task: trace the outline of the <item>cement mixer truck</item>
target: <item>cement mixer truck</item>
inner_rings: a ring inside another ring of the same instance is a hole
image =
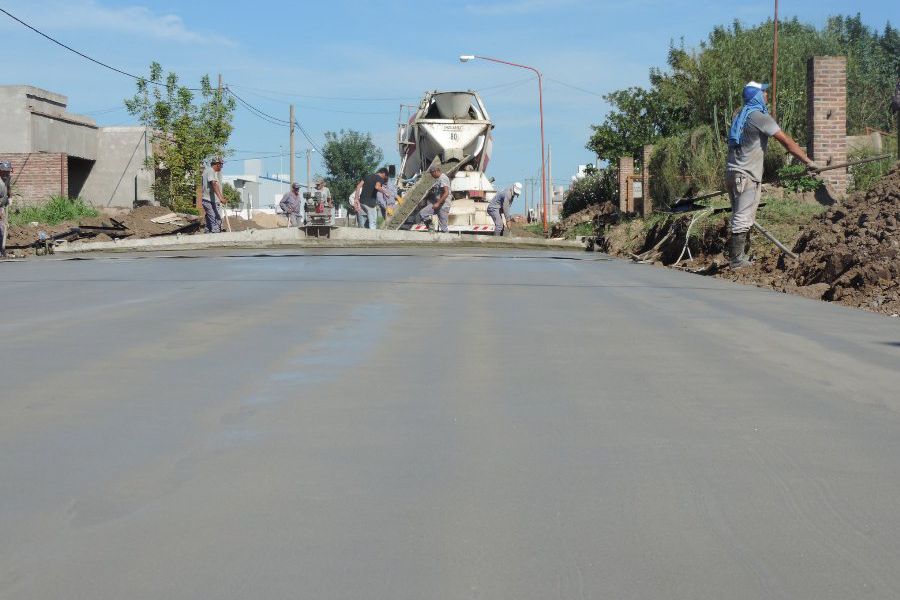
[[[398,172],[398,186],[403,202],[384,224],[384,228],[424,230],[426,226],[413,222],[433,181],[427,171],[434,160],[442,164],[443,170],[451,179],[452,202],[449,220],[450,232],[493,233],[494,225],[487,212],[487,203],[497,191],[485,174],[492,150],[492,130],[494,126],[478,93],[472,90],[461,92],[427,92],[418,106],[402,106],[398,134],[398,144],[401,161]]]

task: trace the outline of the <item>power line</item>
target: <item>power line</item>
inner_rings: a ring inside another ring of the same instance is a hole
[[[165,86],[162,83],[149,81],[144,77],[135,75],[94,58],[62,42],[20,19],[1,7],[0,12],[6,15],[13,20],[55,44],[87,60],[112,71],[139,81],[147,81],[156,85]],[[186,88],[192,91],[201,91],[197,88]]]
[[[391,97],[378,98],[326,96],[306,95],[293,92],[288,92],[258,88],[241,85],[236,85],[232,84],[232,86],[242,89],[288,97],[336,101],[376,102],[398,102],[409,101],[411,98]]]
[[[322,156],[322,151],[313,141],[309,135],[299,122],[295,121],[296,126],[298,127],[303,135],[315,150]]]
[[[254,106],[233,92],[229,86],[225,86],[225,91],[235,98],[239,103],[256,116],[274,125],[281,126],[290,126],[291,122],[271,115]]]
[[[559,80],[551,78],[547,78],[549,81],[590,95],[602,98],[605,98],[605,95],[594,92]]]
[[[362,115],[395,115],[394,111],[389,112],[381,111],[360,111],[337,109],[327,108],[298,104],[296,104],[297,108],[309,110],[347,114]],[[274,98],[250,91],[245,92],[256,97],[286,105],[291,104],[288,100]],[[243,86],[232,86],[244,89],[253,89]]]

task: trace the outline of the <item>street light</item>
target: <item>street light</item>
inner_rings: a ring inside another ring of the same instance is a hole
[[[541,136],[541,189],[543,213],[543,229],[545,236],[548,234],[548,228],[547,217],[548,213],[547,198],[546,163],[545,155],[544,126],[542,91],[542,74],[538,69],[525,65],[515,63],[493,58],[475,55],[460,55],[458,60],[462,63],[466,63],[478,59],[507,65],[532,71],[537,75],[539,91],[540,128]]]

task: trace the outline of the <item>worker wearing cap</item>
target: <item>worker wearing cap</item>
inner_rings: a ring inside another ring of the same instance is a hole
[[[205,168],[202,175],[202,206],[204,211],[206,228],[208,233],[217,233],[222,231],[222,223],[225,200],[218,180],[218,176],[225,162],[220,158],[214,158],[211,162],[209,167]]]
[[[442,172],[441,166],[436,163],[429,169],[430,174],[435,180],[435,182],[429,191],[426,197],[428,204],[419,212],[418,219],[420,223],[425,222],[431,230],[431,217],[437,214],[439,222],[439,230],[445,233],[449,231],[449,216],[452,197],[449,177]]]
[[[325,184],[325,180],[320,177],[315,180],[315,189],[314,193],[316,196],[316,203],[320,204],[324,207],[330,206],[332,203],[332,197],[329,189]]]
[[[291,188],[282,198],[279,203],[279,207],[283,213],[287,216],[290,227],[300,227],[303,223],[303,203],[301,199],[300,192],[301,187],[299,183],[295,182],[291,184]]]
[[[0,257],[6,257],[6,244],[8,232],[8,208],[10,203],[11,191],[10,177],[12,172],[12,164],[8,161],[0,161]]]
[[[504,234],[506,227],[505,223],[509,218],[511,205],[517,196],[521,194],[522,188],[522,184],[516,181],[514,184],[498,193],[489,201],[487,211],[494,223],[494,236],[500,236]]]
[[[725,176],[726,187],[731,201],[732,214],[729,247],[730,266],[733,270],[751,265],[746,253],[746,248],[749,232],[753,226],[760,199],[764,160],[769,138],[773,137],[781,143],[787,151],[814,171],[818,169],[801,147],[787,134],[783,131],[768,113],[767,85],[751,81],[743,90],[744,104],[733,120],[728,139],[729,148]]]

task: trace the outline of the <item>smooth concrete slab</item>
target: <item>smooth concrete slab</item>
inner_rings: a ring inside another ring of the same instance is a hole
[[[801,599],[900,598],[900,324],[899,320],[664,269],[609,260],[597,254],[437,247],[238,251],[62,256],[0,264],[3,300],[0,422],[0,598],[31,600],[385,598]]]
[[[276,229],[252,229],[238,232],[186,235],[180,234],[142,239],[119,239],[107,242],[76,241],[71,243],[61,242],[56,248],[56,252],[61,253],[184,250],[235,248],[322,247],[358,247],[368,245],[446,245],[514,248],[530,247],[537,248],[586,248],[588,243],[585,239],[573,240],[524,237],[506,237],[469,234],[380,230],[345,227],[336,227],[330,230],[327,237],[321,237],[314,234],[308,235],[304,229],[291,227]]]

